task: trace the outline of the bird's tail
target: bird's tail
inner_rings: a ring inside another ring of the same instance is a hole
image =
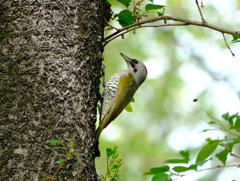
[[[109,123],[109,118],[110,114],[108,113],[106,114],[105,115],[102,121],[101,121],[99,126],[97,130],[96,131],[95,138],[96,142],[95,149],[95,154],[96,158],[98,155],[98,157],[100,156],[100,152],[98,146],[99,148],[99,138],[102,131]]]
[[[95,145],[95,155],[96,157],[100,157],[99,144],[99,138],[102,131],[105,127],[104,128],[104,124],[100,124],[96,132],[95,137],[96,142]]]

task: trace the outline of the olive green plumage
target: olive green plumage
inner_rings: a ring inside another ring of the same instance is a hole
[[[144,64],[140,61],[135,59],[131,59],[123,54],[121,53],[122,56],[125,60],[128,66],[128,70],[123,70],[115,74],[106,81],[104,89],[102,96],[102,106],[101,110],[100,123],[98,128],[96,132],[96,138],[97,142],[103,129],[107,127],[109,123],[115,119],[123,110],[128,104],[130,102],[136,91],[139,87],[145,80],[147,75],[147,70]]]

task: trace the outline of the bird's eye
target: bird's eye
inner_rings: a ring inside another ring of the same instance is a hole
[[[137,69],[134,69],[134,72],[137,72]]]
[[[134,63],[137,64],[138,64],[138,60],[134,59]]]

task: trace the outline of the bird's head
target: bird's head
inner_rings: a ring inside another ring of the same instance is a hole
[[[120,53],[121,55],[125,60],[128,66],[128,70],[132,73],[136,81],[139,85],[140,86],[145,80],[147,76],[147,69],[145,65],[140,61],[136,59],[132,59],[128,57],[122,53]]]

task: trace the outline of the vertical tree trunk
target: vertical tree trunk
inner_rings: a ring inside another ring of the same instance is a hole
[[[54,180],[97,180],[94,157],[94,136],[96,117],[96,109],[99,92],[101,65],[102,44],[104,25],[105,0],[50,0],[44,1],[26,0],[22,1],[8,0],[0,3],[0,144],[0,180],[40,180],[44,177],[53,175],[59,166],[56,162],[65,158],[65,150],[60,146],[50,147],[49,139],[56,139],[64,143],[69,147],[69,143],[66,139],[75,137],[75,149],[82,150],[68,160]]]

